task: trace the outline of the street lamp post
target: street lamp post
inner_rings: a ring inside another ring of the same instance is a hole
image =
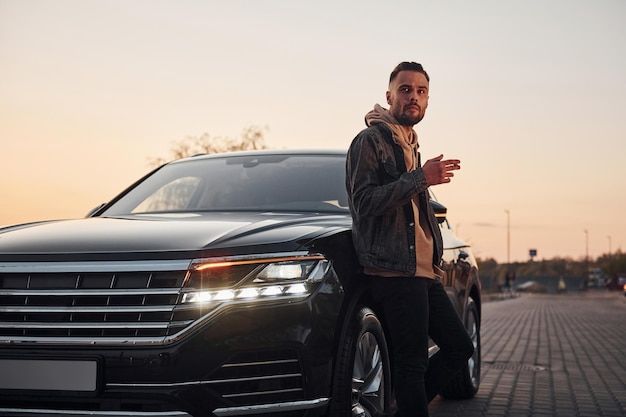
[[[507,215],[507,264],[510,268],[510,212],[507,208],[505,211]]]
[[[511,291],[515,277],[515,273],[512,270],[510,258],[510,212],[507,208],[505,211],[507,215],[507,265],[505,277],[505,286],[507,291]]]
[[[586,241],[586,252],[585,261],[588,262],[589,252],[589,233],[587,229],[584,230],[584,231],[586,238],[585,243]]]
[[[585,231],[585,270],[583,278],[583,289],[586,290],[589,284],[589,232],[586,228]]]

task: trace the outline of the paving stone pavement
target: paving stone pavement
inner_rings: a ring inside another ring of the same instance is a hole
[[[444,400],[438,396],[430,405],[430,417],[615,417],[626,416],[626,299],[621,292],[591,291],[558,295],[536,295],[526,294],[517,298],[483,304],[482,331],[482,372],[480,389],[474,399],[460,401]]]

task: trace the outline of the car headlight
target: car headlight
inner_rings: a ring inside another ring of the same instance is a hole
[[[300,299],[308,297],[321,281],[331,264],[321,255],[306,255],[267,257],[248,259],[240,259],[234,258],[223,260],[202,259],[194,261],[188,277],[184,286],[181,304],[237,302],[266,301],[281,299]]]

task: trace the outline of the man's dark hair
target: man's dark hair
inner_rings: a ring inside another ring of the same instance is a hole
[[[413,62],[402,62],[396,66],[391,73],[389,81],[390,84],[397,76],[401,71],[412,71],[422,73],[426,78],[429,83],[430,81],[429,76],[420,63]]]

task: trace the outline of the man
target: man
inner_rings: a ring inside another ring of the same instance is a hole
[[[428,403],[445,387],[456,371],[466,364],[473,351],[473,344],[439,280],[444,272],[439,268],[443,251],[441,234],[429,201],[428,187],[448,183],[460,166],[460,161],[456,159],[444,160],[442,155],[428,161],[421,167],[417,136],[412,127],[423,119],[428,104],[429,92],[429,76],[420,64],[412,62],[402,62],[392,71],[386,96],[389,110],[377,105],[365,117],[367,127],[356,136],[349,148],[346,165],[346,182],[353,223],[353,241],[365,278],[369,281],[372,298],[382,305],[394,355],[394,388],[398,410],[396,416],[428,416]],[[438,344],[440,351],[428,361],[428,336]]]

